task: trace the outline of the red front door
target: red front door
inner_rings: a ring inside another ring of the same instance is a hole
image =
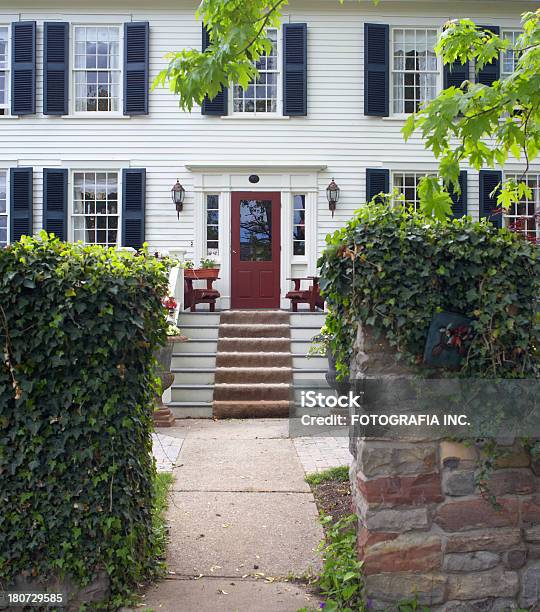
[[[232,230],[231,273],[231,307],[236,309],[279,308],[280,304],[280,214],[281,202],[280,193],[241,192],[232,194],[232,215],[231,226]]]

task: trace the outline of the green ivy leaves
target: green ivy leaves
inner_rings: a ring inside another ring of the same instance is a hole
[[[38,238],[25,238],[0,252],[0,479],[0,582],[8,586],[14,577],[24,572],[43,578],[60,571],[87,585],[100,569],[106,568],[112,584],[111,603],[120,602],[128,590],[155,571],[154,544],[151,515],[154,468],[151,456],[151,432],[155,382],[153,353],[166,339],[161,297],[167,293],[168,280],[165,264],[144,252],[136,256],[98,247],[67,244],[43,234]]]
[[[356,326],[359,321],[374,327],[386,336],[401,358],[414,365],[421,362],[429,326],[434,312],[444,310],[462,313],[475,319],[475,338],[462,369],[462,375],[490,378],[510,378],[537,377],[540,373],[539,361],[540,325],[536,314],[540,287],[540,256],[537,247],[509,230],[498,230],[486,222],[476,223],[469,218],[443,221],[410,212],[399,206],[391,208],[385,203],[371,203],[360,209],[345,227],[327,238],[327,248],[318,263],[321,268],[321,286],[329,307],[326,325],[332,337],[331,347],[337,358],[337,369],[341,377],[347,376],[356,336]]]

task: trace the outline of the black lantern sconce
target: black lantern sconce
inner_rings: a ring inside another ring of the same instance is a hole
[[[336,209],[336,206],[339,200],[340,193],[340,189],[333,179],[333,177],[331,182],[328,186],[326,190],[327,197],[329,205],[329,209],[332,213],[332,218],[334,217],[334,213]]]
[[[183,204],[185,195],[185,191],[184,187],[180,183],[178,179],[176,183],[171,190],[171,196],[176,208],[178,220],[179,218],[179,214],[183,209]]]

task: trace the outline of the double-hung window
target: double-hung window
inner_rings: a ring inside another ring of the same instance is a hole
[[[120,89],[121,85],[120,30],[118,26],[78,26],[74,26],[74,95],[76,112],[120,112]]]
[[[205,247],[205,256],[219,256],[219,218],[220,214],[219,207],[219,195],[215,194],[208,194],[206,197],[206,224]]]
[[[72,236],[73,241],[80,241],[86,244],[97,244],[109,247],[116,247],[119,243],[120,212],[118,187],[119,183],[118,172],[83,172],[73,172]]]
[[[437,29],[393,28],[392,33],[392,106],[394,114],[416,113],[423,105],[436,97],[440,86],[440,71],[438,59],[434,50],[438,33]]]
[[[413,208],[415,211],[418,210],[420,204],[420,200],[418,192],[418,184],[423,177],[428,176],[428,173],[414,172],[394,172],[392,175],[393,188],[397,190],[403,197],[405,204]]]
[[[250,83],[246,89],[237,84],[233,88],[233,113],[261,114],[266,113],[278,113],[278,92],[279,70],[278,63],[279,59],[278,30],[273,28],[267,31],[267,36],[271,43],[270,53],[262,55],[256,63],[259,74],[257,80]]]
[[[306,256],[306,235],[305,231],[306,211],[306,195],[293,195],[293,256]]]
[[[519,56],[518,52],[514,49],[518,38],[522,33],[520,30],[503,30],[501,33],[501,37],[505,40],[509,41],[510,45],[508,49],[502,53],[501,64],[501,78],[506,78],[512,74],[516,68]]]
[[[0,116],[7,115],[9,106],[9,60],[9,27],[0,25]]]
[[[7,184],[8,182],[7,171],[3,170],[0,170],[0,247],[5,247],[8,243],[8,217]]]
[[[524,197],[520,202],[512,204],[510,208],[504,213],[505,222],[507,227],[523,235],[528,239],[534,241],[540,241],[540,174],[534,173],[527,173],[525,178],[517,174],[506,174],[505,178],[520,182],[526,183],[531,190],[532,194],[530,198]]]

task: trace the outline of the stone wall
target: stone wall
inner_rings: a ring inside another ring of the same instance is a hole
[[[483,498],[475,486],[475,473],[478,468],[478,450],[443,440],[393,441],[382,439],[353,438],[350,442],[354,457],[351,472],[355,510],[359,516],[358,553],[364,564],[366,594],[374,610],[388,609],[390,604],[414,598],[433,609],[447,612],[498,611],[533,607],[540,603],[540,469],[522,449],[521,445],[507,441],[504,455],[495,467],[488,485],[500,507]],[[371,334],[360,329],[353,369],[355,377],[381,375],[390,378],[403,375],[405,369],[394,362],[393,353],[384,342],[374,340]]]

